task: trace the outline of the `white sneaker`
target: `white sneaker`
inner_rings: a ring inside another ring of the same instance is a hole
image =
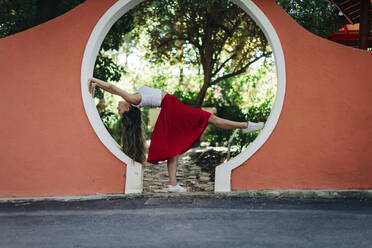
[[[171,192],[175,192],[182,193],[187,191],[187,190],[178,184],[174,186],[170,185],[168,185],[168,191]]]
[[[242,129],[243,134],[244,133],[247,133],[260,130],[263,129],[264,125],[264,122],[259,122],[257,123],[248,121],[248,127],[244,129]]]

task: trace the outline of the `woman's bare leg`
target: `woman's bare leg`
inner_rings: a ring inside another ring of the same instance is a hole
[[[219,117],[215,115],[211,115],[209,119],[208,118],[208,122],[218,128],[227,130],[240,128],[241,129],[247,128],[248,127],[248,123],[246,122],[238,122],[225,119]]]
[[[168,173],[169,177],[169,184],[173,186],[175,186],[177,184],[176,175],[177,170],[178,160],[179,155],[175,155],[177,156],[172,157],[167,160]]]

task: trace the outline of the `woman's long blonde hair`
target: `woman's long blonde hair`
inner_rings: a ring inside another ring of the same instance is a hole
[[[140,109],[134,106],[131,106],[129,111],[124,113],[121,120],[122,128],[122,151],[135,161],[142,163],[146,162],[146,149],[144,132],[143,125],[142,117]]]

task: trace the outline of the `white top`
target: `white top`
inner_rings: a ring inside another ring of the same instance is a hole
[[[159,107],[161,106],[162,96],[162,92],[160,89],[152,88],[147,86],[143,86],[139,88],[137,92],[138,93],[141,95],[141,100],[140,104],[136,105],[133,105],[139,108],[150,106],[151,107]]]

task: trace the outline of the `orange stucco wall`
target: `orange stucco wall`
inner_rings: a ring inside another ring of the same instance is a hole
[[[81,63],[86,43],[93,28],[99,19],[115,0],[88,0],[71,11],[48,22],[18,34],[0,40],[0,116],[0,197],[20,197],[78,195],[102,193],[123,193],[125,183],[125,165],[113,156],[97,138],[85,114],[81,97],[80,80]],[[273,133],[263,147],[242,166],[232,172],[232,190],[263,189],[323,189],[372,188],[371,135],[372,128],[369,98],[372,94],[372,53],[342,46],[313,35],[300,27],[272,0],[254,0],[272,22],[282,43],[286,62],[287,78],[286,96],[281,117]]]
[[[81,94],[80,77],[81,63],[84,50],[90,34],[98,20],[115,1],[89,0],[69,12],[48,22],[25,31],[0,40],[0,113],[1,117],[0,126],[0,197],[16,197],[78,195],[102,193],[117,193],[124,192],[125,178],[125,165],[111,154],[98,139],[91,126],[84,111]]]
[[[346,47],[315,36],[304,29],[294,21],[272,0],[255,0],[255,2],[267,16],[276,30],[281,41],[286,62],[287,83],[286,88],[286,95],[281,116],[273,133],[263,147],[242,166],[235,169],[232,174],[232,190],[260,189],[372,189],[372,111],[371,107],[372,87],[372,52]]]

